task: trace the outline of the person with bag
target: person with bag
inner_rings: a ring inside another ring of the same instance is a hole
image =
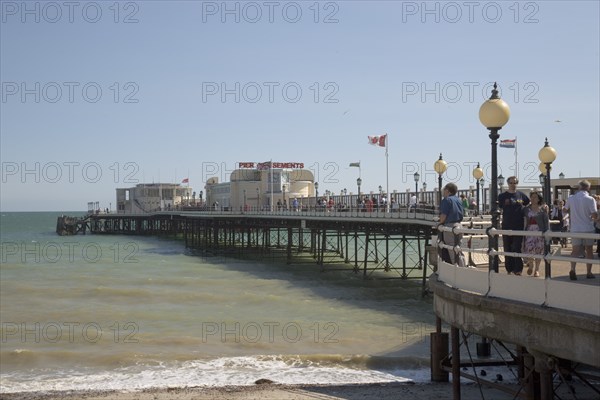
[[[529,196],[530,200],[530,204],[524,208],[524,229],[527,231],[537,231],[544,232],[548,230],[549,226],[549,219],[547,210],[542,195],[536,191],[532,191]],[[545,249],[544,242],[544,238],[540,236],[528,236],[524,238],[523,253],[542,255]],[[539,270],[541,259],[538,258],[534,259],[532,258],[527,260],[528,269],[526,274],[536,277],[540,277]]]

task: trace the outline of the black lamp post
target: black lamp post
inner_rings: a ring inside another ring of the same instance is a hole
[[[357,179],[358,195],[360,199],[361,192],[361,188],[362,180],[360,177],[358,178]]]
[[[484,172],[483,171],[480,166],[480,164],[478,161],[477,167],[474,169],[472,174],[476,181],[476,188],[477,192],[476,195],[477,207],[475,211],[476,215],[479,215],[480,199],[480,180],[482,180]]]
[[[498,229],[499,225],[498,188],[498,183],[497,142],[500,136],[498,132],[508,121],[510,117],[510,109],[507,103],[499,97],[496,83],[494,83],[491,97],[482,104],[479,111],[479,118],[481,122],[490,132],[489,137],[491,140],[491,175],[492,179],[490,191],[492,210],[492,229]],[[498,256],[490,257],[489,269],[498,272]],[[490,248],[496,251],[498,250],[498,236],[494,235],[490,237]]]
[[[283,203],[282,207],[284,208],[285,211],[287,209],[286,204],[286,199],[285,195],[286,189],[286,184],[284,184],[282,185],[283,197]]]
[[[442,177],[443,173],[447,170],[447,163],[443,160],[441,152],[439,158],[434,164],[434,169],[438,174],[438,208],[441,204],[442,198]]]
[[[315,193],[316,193],[315,196],[315,204],[317,204],[318,198],[318,193],[319,183],[317,182],[314,183]]]
[[[551,204],[551,180],[550,175],[552,162],[556,159],[557,153],[555,149],[550,146],[546,137],[544,145],[539,151],[538,156],[541,162],[540,167],[544,167],[543,175],[540,175],[540,181],[542,176],[544,176],[545,197],[547,204]],[[551,269],[549,261],[545,259],[545,275],[546,279],[551,278]],[[545,254],[549,254],[550,250],[550,241],[547,237],[545,240]]]
[[[502,174],[500,174],[497,179],[497,182],[499,190],[502,191],[504,185],[505,179]]]
[[[485,188],[484,184],[485,184],[484,178],[482,178],[479,180],[481,192],[481,202],[487,204],[487,203],[485,200]],[[484,204],[482,204],[481,207],[481,212],[484,213],[485,213],[485,209],[486,209]]]
[[[420,176],[418,172],[416,172],[414,173],[415,187],[415,194],[417,197],[417,201],[418,199],[418,184]]]
[[[540,164],[540,169],[542,165],[545,167],[543,172],[545,176],[545,192],[544,194],[547,204],[551,204],[551,180],[550,175],[552,162],[556,159],[557,153],[555,149],[550,146],[546,137],[544,146],[540,150],[538,154],[540,160],[542,164]]]

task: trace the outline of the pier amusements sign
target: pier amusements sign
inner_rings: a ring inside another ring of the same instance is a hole
[[[258,163],[250,162],[239,162],[238,165],[240,169],[245,168],[243,169],[248,169],[267,170],[271,168],[276,169],[304,169],[304,163],[294,162],[284,162],[286,163],[278,162],[272,162],[267,162]]]

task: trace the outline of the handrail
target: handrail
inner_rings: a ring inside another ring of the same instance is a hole
[[[592,233],[558,232],[550,231],[517,231],[496,229],[492,228],[487,230],[458,227],[437,226],[439,232],[453,232],[463,234],[463,243],[466,239],[469,243],[468,247],[461,243],[455,246],[445,244],[437,240],[437,265],[436,272],[439,280],[456,289],[463,290],[489,297],[499,297],[539,305],[564,309],[594,315],[600,315],[600,304],[588,300],[600,297],[600,284],[574,286],[575,282],[564,278],[556,279],[551,277],[552,262],[558,262],[600,265],[600,260],[557,255],[549,244],[553,238],[575,238],[600,240],[600,234]],[[543,279],[528,279],[518,276],[499,273],[489,268],[463,268],[443,261],[440,257],[442,248],[457,253],[461,251],[472,254],[481,254],[490,257],[503,256],[545,260],[547,272]],[[509,235],[525,237],[543,237],[546,244],[544,254],[534,254],[522,252],[511,252],[489,248],[490,240],[473,241],[472,238],[489,238],[500,235]]]

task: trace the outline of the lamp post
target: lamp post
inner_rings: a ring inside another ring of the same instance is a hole
[[[423,202],[426,203],[427,203],[426,197],[427,183],[425,182],[424,181],[422,185],[423,191]]]
[[[496,82],[494,84],[491,97],[482,104],[479,111],[479,117],[480,121],[490,132],[489,137],[491,140],[491,175],[492,179],[490,191],[492,210],[492,229],[498,229],[499,225],[498,196],[498,187],[497,176],[498,172],[497,153],[497,141],[500,136],[498,132],[509,121],[510,115],[510,109],[507,103],[499,97]],[[489,269],[498,272],[498,256],[490,257]],[[498,236],[494,235],[490,237],[490,248],[496,251],[498,250]]]
[[[282,185],[283,199],[283,204],[284,210],[287,210],[286,203],[285,193],[286,191],[287,185],[285,184]]]
[[[556,159],[557,153],[555,149],[550,146],[546,137],[544,146],[540,150],[538,154],[539,159],[542,163],[545,167],[543,172],[545,176],[545,195],[547,204],[551,204],[551,180],[550,175],[552,162]]]
[[[543,172],[545,172],[544,177],[545,189],[546,193],[545,195],[547,204],[551,204],[551,180],[550,175],[552,162],[556,159],[557,153],[555,149],[550,146],[546,137],[545,142],[543,147],[539,150],[538,156],[541,162],[540,167],[544,166],[545,167]],[[551,278],[551,269],[549,261],[545,259],[545,274],[546,278]],[[547,238],[545,238],[545,255],[550,254],[550,240]]]
[[[476,181],[476,189],[477,191],[476,196],[477,206],[476,211],[476,215],[479,215],[480,199],[480,180],[482,180],[484,173],[480,166],[479,162],[478,161],[477,167],[474,169],[472,174]]]
[[[420,176],[418,172],[416,172],[414,173],[415,187],[415,196],[419,197],[418,196],[418,184]]]
[[[447,170],[447,163],[443,160],[441,152],[439,158],[434,164],[434,169],[438,174],[438,208],[441,204],[442,198],[442,177],[443,173]]]
[[[564,173],[561,172],[559,175],[559,179],[564,179],[565,177]]]
[[[481,191],[481,199],[482,203],[487,203],[485,201],[485,183],[484,178],[482,178],[479,180]],[[481,208],[481,212],[484,213],[485,213],[485,206],[482,204]]]
[[[362,180],[360,177],[356,179],[358,190],[358,195],[360,199],[361,192],[361,188]]]
[[[317,207],[318,203],[318,191],[319,183],[317,182],[314,183],[315,193],[315,207]]]
[[[498,187],[500,191],[503,189],[503,184],[504,186],[505,179],[501,173],[497,178],[497,181]]]

